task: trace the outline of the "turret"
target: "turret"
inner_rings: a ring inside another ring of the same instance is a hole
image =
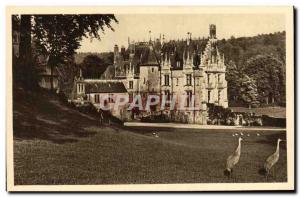
[[[209,31],[210,39],[216,39],[216,25],[212,24],[210,24],[209,27]]]
[[[117,58],[119,54],[119,50],[118,45],[115,45],[114,48],[114,65],[117,61]]]
[[[114,54],[116,54],[120,51],[119,50],[117,43],[114,47]]]

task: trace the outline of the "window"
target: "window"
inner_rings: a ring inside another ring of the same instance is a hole
[[[133,89],[133,81],[129,81],[129,89]]]
[[[199,86],[200,85],[199,82],[200,81],[199,78],[196,78],[196,85]]]
[[[152,72],[154,72],[154,68],[152,68]]]
[[[210,103],[211,91],[208,91],[208,103]]]
[[[95,94],[94,100],[95,98],[95,103],[100,103],[99,94]]]
[[[192,84],[192,79],[191,74],[187,74],[186,76],[187,82],[186,80],[186,85],[191,86]]]
[[[169,107],[171,105],[167,102],[169,102],[171,98],[170,96],[170,92],[171,91],[167,90],[165,91],[164,92],[164,93],[166,101],[165,106]]]
[[[164,78],[165,79],[164,84],[165,86],[169,86],[169,75],[165,75]]]
[[[114,102],[113,98],[113,94],[109,94],[108,96],[108,100],[110,104],[111,103]]]
[[[220,102],[221,98],[221,91],[219,89],[218,94],[218,102]]]
[[[83,84],[80,84],[79,82],[78,87],[78,93],[82,93],[83,91]],[[49,78],[49,82],[50,84],[50,80]],[[46,80],[46,82],[47,82],[47,81]]]
[[[130,103],[133,102],[133,93],[129,93],[129,101]]]
[[[188,90],[190,91],[186,91],[187,95],[187,101],[186,104],[187,102],[187,107],[190,107],[191,106],[192,92],[193,91]]]
[[[146,83],[146,79],[144,77],[144,83],[143,81],[144,85]]]
[[[180,79],[176,78],[176,86],[178,86],[179,82],[179,80]]]
[[[209,85],[210,81],[210,75],[207,75],[207,82]]]

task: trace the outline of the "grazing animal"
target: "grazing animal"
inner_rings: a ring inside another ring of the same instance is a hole
[[[241,153],[241,141],[243,140],[240,136],[238,140],[238,145],[235,151],[227,158],[226,169],[224,171],[224,175],[229,177],[232,173],[233,172],[233,168],[239,161]]]
[[[280,154],[279,156],[279,148],[280,142],[283,140],[279,138],[277,141],[277,145],[276,150],[273,154],[268,157],[264,164],[264,165],[263,169],[260,170],[260,174],[262,174],[266,176],[268,176],[272,167],[278,162]]]

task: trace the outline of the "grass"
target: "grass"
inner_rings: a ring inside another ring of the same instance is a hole
[[[285,107],[281,107],[277,106],[278,107],[267,107],[251,108],[251,109],[243,107],[229,107],[235,112],[253,112],[258,115],[267,115],[272,117],[281,118],[285,118],[286,116],[286,109]]]
[[[15,185],[42,184],[117,184],[150,183],[208,183],[231,182],[287,182],[286,151],[285,143],[281,144],[279,160],[275,167],[276,176],[266,179],[258,173],[268,155],[274,152],[276,147],[276,141],[278,137],[285,138],[285,133],[280,131],[268,131],[264,133],[260,132],[261,136],[257,137],[255,131],[244,132],[244,134],[249,133],[251,137],[244,137],[240,161],[234,170],[233,178],[228,179],[223,173],[227,156],[233,152],[237,143],[237,137],[231,137],[235,131],[195,130],[191,129],[153,128],[124,128],[98,127],[97,120],[66,107],[53,96],[45,94],[46,95],[38,95],[34,98],[20,100],[17,94],[14,99],[14,159]],[[153,130],[159,133],[159,139],[152,136]]]

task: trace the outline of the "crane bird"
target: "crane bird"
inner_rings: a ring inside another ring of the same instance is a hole
[[[238,162],[240,157],[241,151],[241,141],[243,140],[240,136],[238,140],[238,145],[235,151],[227,158],[226,169],[224,171],[224,175],[229,177],[232,173],[233,172],[233,168]]]
[[[264,166],[260,171],[260,173],[266,176],[268,176],[272,167],[278,162],[279,158],[279,148],[280,142],[283,140],[279,138],[277,141],[277,145],[276,150],[273,154],[268,157],[264,164]]]

